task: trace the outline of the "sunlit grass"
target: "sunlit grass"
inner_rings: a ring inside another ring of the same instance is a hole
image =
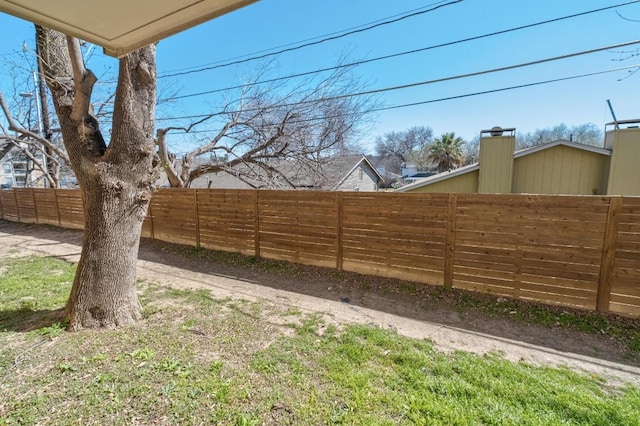
[[[208,291],[160,288],[146,282],[141,284],[145,318],[137,327],[107,331],[64,332],[59,324],[53,323],[22,333],[11,323],[0,330],[0,424],[183,424],[260,425],[264,424],[435,425],[640,425],[640,389],[631,386],[617,387],[596,376],[578,374],[567,369],[540,367],[507,361],[498,355],[478,356],[461,352],[446,354],[436,351],[429,341],[408,339],[389,331],[363,325],[332,324],[322,315],[307,315],[295,309],[239,299],[216,299]],[[19,309],[25,299],[39,301],[28,309],[32,316],[39,310],[54,310],[63,307],[74,268],[58,260],[25,258],[5,263],[0,298],[0,315]],[[67,277],[58,281],[47,281],[51,277]]]

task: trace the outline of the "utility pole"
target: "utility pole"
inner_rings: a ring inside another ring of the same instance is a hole
[[[43,61],[38,46],[37,38],[43,36],[41,27],[35,24],[36,36],[36,43],[37,77],[34,71],[34,83],[37,89],[39,101],[39,109],[38,114],[41,118],[39,121],[39,129],[46,140],[51,142],[52,138],[52,132],[50,124],[45,82],[43,67]],[[56,186],[59,186],[59,165],[53,156],[53,152],[50,148],[45,146],[45,168]],[[45,179],[45,185],[49,185],[49,181]]]
[[[619,129],[619,127],[616,116],[611,103],[609,99],[606,100],[606,101],[608,105],[610,112],[614,120],[615,125],[614,129]]]

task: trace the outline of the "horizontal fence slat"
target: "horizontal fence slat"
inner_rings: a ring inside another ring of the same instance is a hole
[[[19,221],[18,207],[16,202],[15,193],[13,190],[0,190],[0,202],[2,206],[2,218],[6,220],[13,221]]]
[[[605,233],[615,232],[613,261],[609,267],[611,289],[608,307],[609,311],[640,317],[640,197],[622,197],[616,224],[607,226],[611,198],[604,196],[569,196],[500,194],[450,194],[340,193],[315,191],[164,189],[153,194],[148,215],[142,225],[142,236],[177,243],[331,268],[439,285],[444,285],[445,250],[451,250],[449,278],[455,288],[468,289],[558,305],[595,309],[603,257]],[[85,227],[81,191],[20,188],[0,191],[0,217],[5,220],[46,224],[78,229]],[[452,198],[457,201],[449,207]]]
[[[58,205],[58,210],[60,218],[60,226],[65,228],[76,229],[84,229],[84,212],[81,191],[76,189],[55,189],[56,197]]]

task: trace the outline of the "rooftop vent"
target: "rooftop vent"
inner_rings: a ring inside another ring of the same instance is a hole
[[[508,136],[513,136],[515,132],[515,128],[502,128],[499,126],[495,126],[488,130],[482,130],[481,133],[481,137],[488,137],[486,136],[497,137],[502,136],[506,134]]]

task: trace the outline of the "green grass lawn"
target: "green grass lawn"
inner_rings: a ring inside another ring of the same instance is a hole
[[[306,315],[295,309],[237,299],[214,299],[208,291],[165,289],[144,282],[139,284],[145,319],[136,327],[121,330],[66,333],[58,321],[72,282],[74,267],[57,259],[29,257],[18,259],[2,259],[0,273],[0,425],[19,424],[145,424],[306,425],[329,424],[368,425],[640,425],[640,389],[631,386],[617,387],[598,377],[577,374],[567,369],[546,368],[506,361],[498,355],[478,356],[466,353],[445,354],[435,350],[429,342],[404,338],[390,331],[362,325],[333,324],[328,317]]]

